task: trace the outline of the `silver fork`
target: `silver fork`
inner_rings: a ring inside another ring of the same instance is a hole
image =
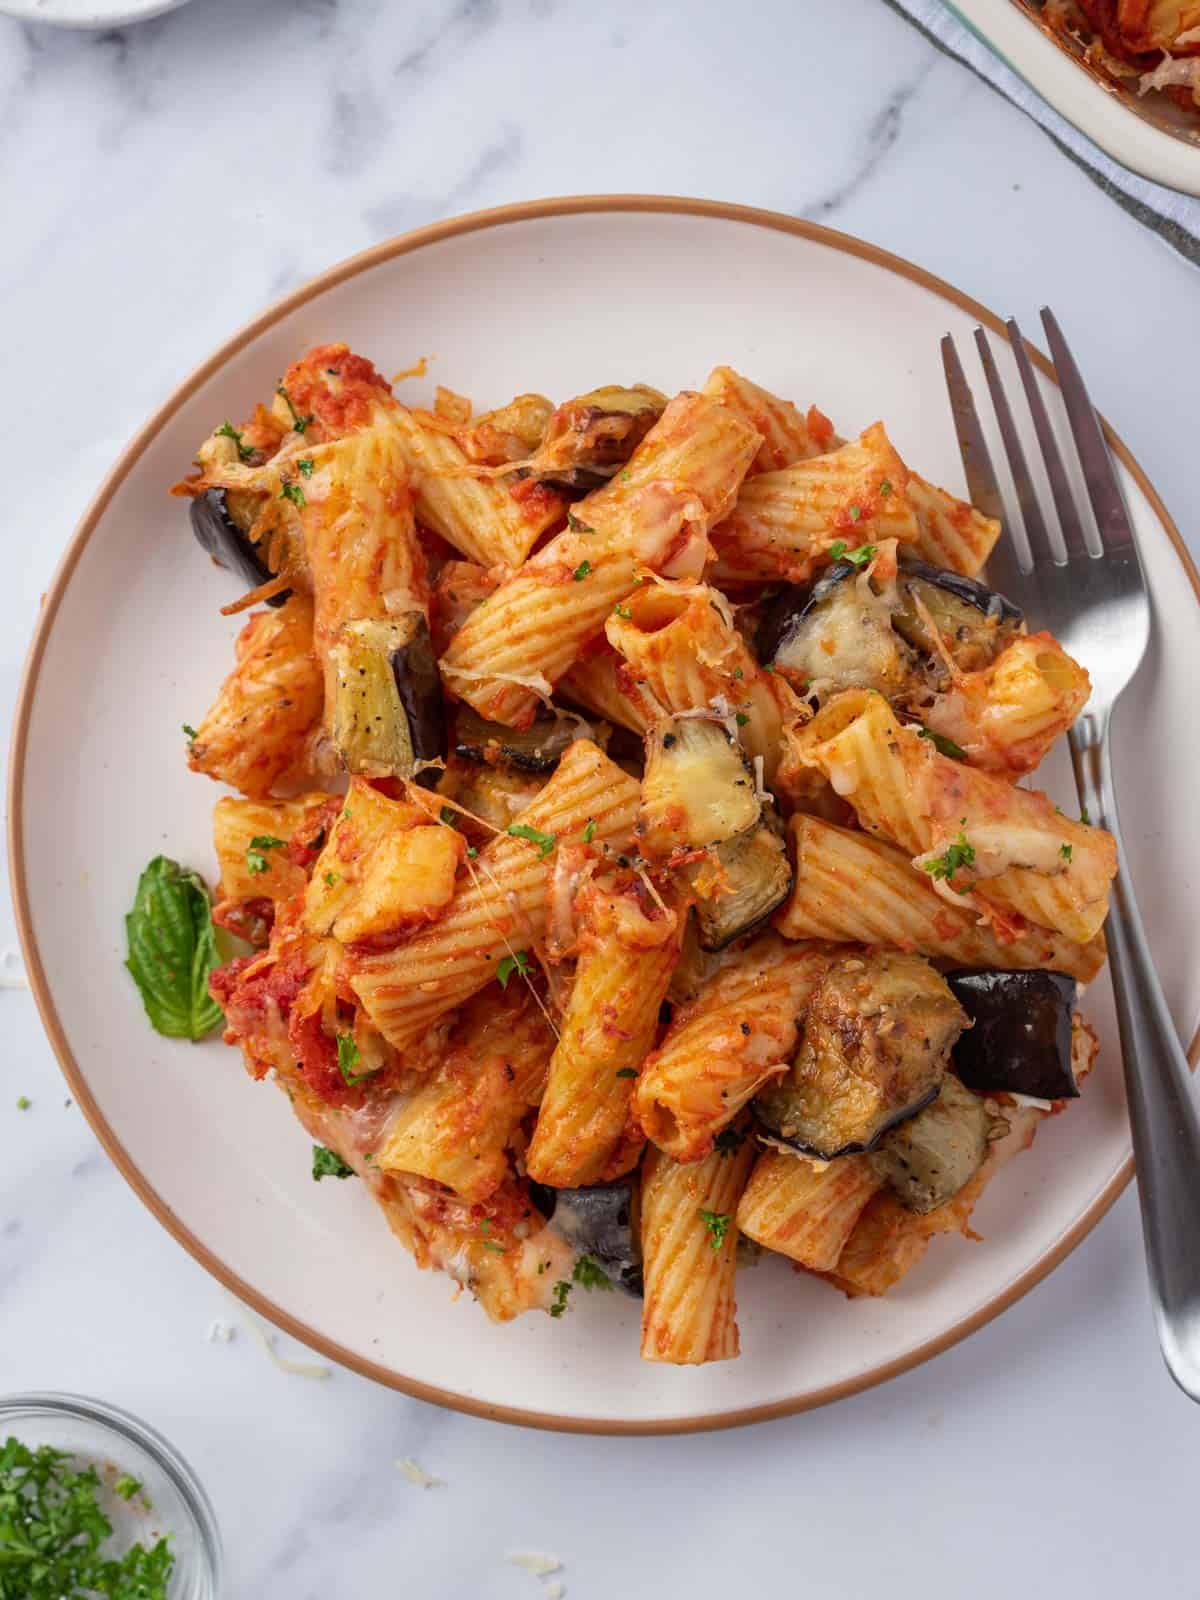
[[[1016,321],[1006,325],[1057,511],[1057,530],[1047,525],[985,330],[976,328],[976,342],[1017,495],[1028,548],[1020,549],[1011,523],[988,563],[989,581],[1059,639],[1092,675],[1093,695],[1068,737],[1083,817],[1108,829],[1116,839],[1121,870],[1114,885],[1106,928],[1134,1147],[1144,1235],[1157,1331],[1168,1371],[1189,1397],[1200,1402],[1200,1129],[1188,1065],[1156,974],[1136,901],[1118,821],[1109,732],[1112,708],[1142,662],[1150,634],[1150,608],[1136,542],[1110,455],[1080,374],[1051,311],[1040,312],[1100,538],[1100,549],[1091,549],[1042,395]],[[971,498],[987,514],[1005,521],[1003,500],[971,394],[952,338],[942,340],[943,361]]]

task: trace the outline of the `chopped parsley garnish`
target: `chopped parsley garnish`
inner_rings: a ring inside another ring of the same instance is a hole
[[[627,469],[623,469],[619,474],[621,481],[629,481],[631,478],[631,472]]]
[[[297,461],[297,465],[299,472],[306,478],[311,477],[315,464],[312,458],[304,458]]]
[[[439,820],[446,825],[453,827],[456,825],[457,818],[457,814],[454,809],[447,805],[443,805],[439,812]]]
[[[1085,804],[1081,807],[1080,821],[1086,825],[1090,823],[1090,818],[1088,808]]]
[[[113,1492],[127,1502],[142,1490],[142,1484],[136,1479],[128,1474],[122,1474],[113,1487]]]
[[[327,871],[324,875],[324,881],[326,885],[331,888],[339,881],[339,875],[331,871]]]
[[[326,1177],[344,1179],[354,1176],[353,1168],[346,1163],[333,1151],[319,1144],[314,1144],[312,1148],[312,1176],[314,1181],[319,1181]]]
[[[571,1282],[566,1280],[557,1280],[553,1287],[553,1300],[548,1312],[552,1318],[560,1318],[566,1310],[567,1302],[572,1286]]]
[[[543,832],[526,824],[511,824],[506,830],[509,835],[524,839],[538,846],[538,859],[544,859],[555,847],[557,836],[552,833]]]
[[[731,1126],[723,1129],[717,1134],[714,1140],[714,1148],[724,1157],[731,1155],[738,1150],[745,1139],[746,1132]]]
[[[865,544],[854,550],[849,550],[845,540],[837,539],[830,545],[828,553],[831,560],[835,562],[844,560],[858,567],[866,566],[875,558],[876,546],[872,544]]]
[[[919,736],[931,742],[941,754],[951,759],[962,761],[967,759],[965,751],[951,739],[926,727],[920,727]]]
[[[240,461],[245,462],[251,459],[254,454],[254,449],[245,445],[243,441],[243,432],[234,428],[227,419],[215,432],[215,436],[231,438],[235,443]]]
[[[285,848],[286,841],[275,836],[267,835],[260,835],[252,838],[245,857],[247,869],[251,875],[257,875],[267,870],[270,864],[263,852],[272,849]]]
[[[476,859],[479,853],[477,847],[472,846],[468,846],[466,854],[469,859]]]
[[[576,517],[573,511],[568,511],[567,522],[568,528],[572,531],[586,533],[592,533],[595,531],[593,527],[585,523]]]
[[[582,839],[585,844],[589,844],[594,840],[596,829],[595,819],[589,819],[583,831]]]
[[[853,504],[848,508],[851,521],[856,522],[861,519],[862,509],[858,504]]]
[[[595,1289],[612,1292],[613,1285],[609,1277],[595,1260],[590,1255],[583,1255],[577,1260],[572,1276],[572,1281],[589,1290]]]
[[[306,506],[306,498],[303,490],[298,483],[285,483],[281,486],[280,497],[289,501],[299,508]]]
[[[152,1545],[136,1542],[118,1556],[112,1547],[105,1548],[115,1530],[100,1505],[101,1479],[94,1465],[75,1470],[67,1453],[46,1445],[31,1449],[11,1435],[0,1449],[0,1596],[17,1600],[57,1600],[86,1595],[106,1596],[111,1600],[165,1600],[175,1560],[167,1538],[160,1538]],[[126,1500],[141,1489],[136,1480],[122,1476],[113,1491]]]
[[[1060,856],[1068,863],[1071,861],[1073,853],[1073,846],[1069,843],[1063,843],[1060,847]]]
[[[732,1214],[719,1213],[705,1208],[699,1208],[698,1213],[709,1233],[711,1248],[715,1251],[719,1250],[725,1239],[732,1220]]]
[[[924,863],[924,868],[934,879],[950,881],[960,867],[968,867],[974,863],[976,856],[975,848],[967,841],[964,831],[960,830],[957,840],[948,847],[943,854]]]
[[[370,1069],[366,1072],[356,1073],[354,1069],[360,1064],[361,1056],[359,1047],[351,1034],[338,1034],[337,1039],[337,1066],[346,1085],[352,1087],[374,1074],[379,1069]]]
[[[733,678],[736,680],[740,680],[744,677],[743,668],[737,667],[733,673]]]
[[[615,1076],[619,1079],[631,1079],[637,1077],[637,1069],[630,1067],[626,1067],[616,1071]]]
[[[625,620],[632,620],[632,614],[629,608],[621,603],[617,603],[614,607],[614,614],[619,617]]]
[[[504,1253],[505,1246],[487,1237],[490,1232],[490,1219],[485,1217],[480,1221],[479,1230],[483,1237],[482,1242],[484,1248],[497,1253]]]
[[[18,1098],[16,1102],[17,1109],[24,1111],[30,1109],[32,1103],[28,1096],[22,1094]]]
[[[182,729],[187,739],[189,748],[193,745],[198,736],[197,730],[189,724],[183,724]]]
[[[736,712],[736,722],[739,727],[744,727],[749,723],[750,719],[748,715],[741,712]]]
[[[879,487],[879,494],[881,498],[885,498],[892,493],[892,486],[889,480],[881,480]]]
[[[521,950],[502,959],[498,964],[496,972],[496,977],[502,988],[506,989],[509,981],[514,972],[523,977],[527,974],[530,968],[530,961],[528,952]]]
[[[573,572],[573,579],[578,582],[587,578],[590,574],[592,570],[590,562],[585,558]]]
[[[141,874],[131,912],[126,916],[127,968],[138,987],[148,1019],[155,1030],[164,1036],[200,1040],[222,1022],[222,1011],[209,992],[208,979],[213,970],[220,965],[208,891],[202,877],[164,856],[157,856]]]
[[[312,415],[302,417],[297,411],[285,387],[281,383],[277,388],[276,393],[284,399],[290,413],[293,429],[296,433],[303,434],[314,419]]]

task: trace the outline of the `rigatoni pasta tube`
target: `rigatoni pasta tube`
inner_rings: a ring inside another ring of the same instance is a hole
[[[637,879],[623,884],[602,879],[585,884],[576,898],[575,912],[579,930],[579,952],[574,979],[525,1168],[536,1181],[560,1188],[580,1187],[621,1175],[636,1163],[644,1141],[629,1112],[638,1069],[656,1039],[661,1005],[680,953],[686,913],[656,904]]]
[[[697,394],[677,395],[617,478],[576,505],[566,527],[476,609],[451,642],[440,666],[451,690],[487,718],[521,728],[532,720],[539,697],[547,697],[609,615],[634,589],[639,566],[670,575],[697,575],[708,553],[707,530],[729,509],[758,443],[758,435],[723,407]]]
[[[624,659],[602,639],[599,648],[589,648],[557,683],[557,694],[577,706],[631,731],[644,734],[650,723],[639,700],[626,691],[621,675]]]
[[[532,949],[543,939],[556,843],[580,838],[590,822],[594,846],[629,847],[640,787],[588,740],[570,745],[550,781],[520,817],[526,837],[500,835],[481,851],[476,863],[466,863],[468,877],[441,920],[388,952],[359,960],[352,984],[373,1024],[399,1050],[421,1038],[431,1023],[490,983],[501,960]]]
[[[1047,632],[1015,638],[987,669],[961,675],[921,713],[925,726],[959,744],[971,765],[1016,778],[1036,769],[1058,736],[1071,727],[1089,697],[1091,685],[1088,673]]]
[[[872,691],[849,690],[833,697],[813,720],[792,735],[792,750],[801,762],[819,768],[854,809],[862,826],[901,845],[949,894],[971,893],[977,904],[991,914],[1002,934],[1016,931],[1013,914],[1086,944],[1099,932],[1107,913],[1109,885],[1116,871],[1116,846],[1108,832],[1065,817],[1043,794],[1018,788],[942,755],[914,729],[901,726],[884,697]]]
[[[735,1358],[739,1352],[735,1291],[737,1234],[736,1211],[755,1153],[752,1140],[745,1139],[735,1150],[714,1152],[702,1160],[682,1166],[663,1153],[651,1148],[642,1167],[641,1220],[644,1284],[641,1355],[646,1360],[688,1365]]]
[[[799,1015],[833,958],[820,946],[791,945],[770,933],[734,955],[701,990],[696,1000],[679,1008],[658,1049],[645,1060],[635,1094],[635,1112],[648,1139],[678,1161],[698,1161],[712,1149],[715,1138],[770,1077],[786,1069],[796,1048]]]
[[[919,530],[916,515],[907,497],[908,472],[879,422],[853,441],[832,452],[746,480],[731,515],[712,530],[715,559],[708,576],[717,584],[780,580],[806,582],[836,540],[855,546],[892,538],[910,546],[916,542]]]
[[[785,1255],[812,1271],[826,1272],[834,1268],[864,1208],[883,1183],[864,1156],[850,1155],[822,1164],[770,1148],[759,1155],[737,1209],[738,1230],[765,1248]]]
[[[813,405],[805,415],[793,403],[769,392],[728,366],[719,366],[712,371],[704,386],[703,393],[725,405],[760,434],[762,441],[747,476],[780,469],[829,451],[837,442],[832,423]]]
[[[483,1201],[509,1176],[508,1144],[521,1119],[540,1100],[555,1040],[544,1014],[526,984],[510,982],[505,990],[477,995],[467,1006],[438,1068],[393,1115],[375,1152],[375,1162],[382,1170],[414,1173],[447,1186],[468,1201]]]
[[[777,676],[763,671],[732,622],[724,596],[705,585],[655,584],[643,585],[605,625],[606,636],[627,664],[623,676],[630,697],[638,704],[647,726],[664,715],[711,706],[722,696],[736,716],[741,744],[751,757],[763,757],[765,783],[772,783],[780,760],[783,720],[801,715],[802,708],[790,686]]]
[[[918,530],[915,542],[916,553],[930,564],[971,577],[977,576],[985,564],[1001,532],[1001,525],[997,520],[987,517],[971,505],[913,473],[908,480],[908,499],[916,515]]]
[[[214,921],[253,943],[263,943],[269,927],[269,907],[305,891],[308,879],[306,869],[293,859],[288,847],[293,835],[311,823],[314,834],[321,816],[336,804],[326,793],[315,792],[292,800],[262,803],[227,795],[216,802],[213,813],[213,844],[219,867],[219,879],[215,892]]]
[[[485,567],[500,565],[514,568],[524,561],[540,536],[563,517],[566,504],[557,493],[531,480],[514,483],[507,479],[475,476],[465,453],[449,431],[442,431],[398,404],[390,416],[397,441],[411,476],[418,519],[473,561]]]
[[[795,815],[790,824],[796,872],[792,894],[774,920],[776,928],[788,938],[878,945],[941,958],[960,966],[1060,970],[1088,983],[1104,964],[1105,948],[1101,935],[1082,945],[1056,932],[1030,925],[1003,942],[969,902],[953,905],[935,891],[930,876],[914,867],[903,850],[872,835],[834,825],[812,815]]]

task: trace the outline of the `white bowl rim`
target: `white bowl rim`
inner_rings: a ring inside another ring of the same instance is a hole
[[[292,1316],[233,1271],[185,1225],[143,1175],[93,1097],[59,1018],[34,933],[24,851],[24,770],[30,723],[42,660],[72,574],[115,493],[149,445],[191,395],[239,351],[288,314],[337,285],[395,257],[474,232],[528,221],[595,213],[668,214],[709,218],[779,231],[849,254],[904,278],[966,311],[1003,341],[1009,339],[1004,320],[956,287],[884,248],[827,227],[768,210],[713,200],[650,194],[601,194],[546,198],[467,213],[396,236],[341,261],[277,301],[236,332],[178,386],[127,444],[82,516],[47,589],[26,660],[16,705],[8,773],[8,842],[10,877],[18,934],[30,984],[45,1029],[73,1095],[111,1160],[153,1215],[205,1269],[248,1306],[295,1339],[358,1374],[419,1399],[488,1419],[552,1431],[612,1435],[649,1435],[711,1431],[795,1414],[861,1392],[932,1359],[1000,1315],[1064,1260],[1109,1210],[1135,1174],[1132,1154],[1057,1241],[1005,1287],[970,1314],[910,1350],[853,1377],[780,1400],[705,1415],[651,1420],[561,1415],[496,1404],[409,1377],[358,1354]],[[1126,445],[1101,414],[1106,440],[1153,508],[1200,605],[1200,575],[1170,514]],[[1050,381],[1056,381],[1048,357],[1026,342],[1031,361]],[[1200,1028],[1187,1051],[1193,1068],[1200,1057]]]

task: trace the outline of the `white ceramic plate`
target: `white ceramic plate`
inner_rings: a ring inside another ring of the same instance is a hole
[[[2,0],[0,12],[25,20],[69,27],[92,28],[111,28],[148,19],[181,7],[188,0]]]
[[[1154,97],[1142,102],[1098,80],[1072,56],[1067,47],[1048,36],[1017,0],[952,0],[948,7],[1065,118],[1123,166],[1151,180],[1191,195],[1200,195],[1200,132],[1180,118],[1177,129],[1171,110]]]
[[[217,615],[234,588],[194,547],[183,506],[165,495],[207,430],[269,391],[292,358],[310,344],[342,338],[392,372],[431,352],[430,375],[410,391],[426,399],[441,380],[489,406],[527,389],[563,396],[611,379],[672,389],[699,384],[714,363],[730,362],[778,392],[820,405],[847,435],[883,416],[902,454],[925,474],[961,489],[962,478],[941,379],[938,339],[950,327],[965,354],[982,308],[883,251],[789,219],[698,202],[618,198],[539,203],[457,220],[390,243],[337,268],[266,313],[190,377],[127,449],[80,527],[44,607],[17,718],[10,813],[13,881],[26,958],[46,1025],[76,1094],[114,1159],[163,1223],[216,1275],[275,1322],[328,1354],[397,1387],[467,1409],[548,1426],[638,1431],[721,1425],[816,1404],[878,1380],[962,1338],[1031,1285],[1094,1223],[1128,1178],[1129,1142],[1108,990],[1097,984],[1086,1006],[1103,1039],[1100,1066],[1083,1099],[988,1191],[975,1220],[986,1241],[942,1240],[892,1297],[851,1303],[775,1258],[739,1278],[742,1359],[691,1371],[639,1362],[636,1305],[616,1295],[588,1297],[561,1322],[536,1315],[496,1328],[443,1277],[418,1271],[391,1238],[361,1185],[311,1182],[308,1143],[277,1091],[251,1082],[231,1049],[164,1042],[150,1032],[123,966],[123,918],[145,861],[163,850],[213,876],[209,813],[219,790],[184,769],[180,724],[198,721],[229,661],[237,622]],[[1196,581],[1162,509],[1126,457],[1125,484],[1155,596],[1154,648],[1117,727],[1121,796],[1141,901],[1176,1020],[1191,1033],[1200,1005],[1200,889],[1191,805],[1169,802],[1200,787],[1200,756],[1179,731],[1192,727],[1200,660]],[[1066,808],[1076,804],[1061,765],[1052,785]]]

